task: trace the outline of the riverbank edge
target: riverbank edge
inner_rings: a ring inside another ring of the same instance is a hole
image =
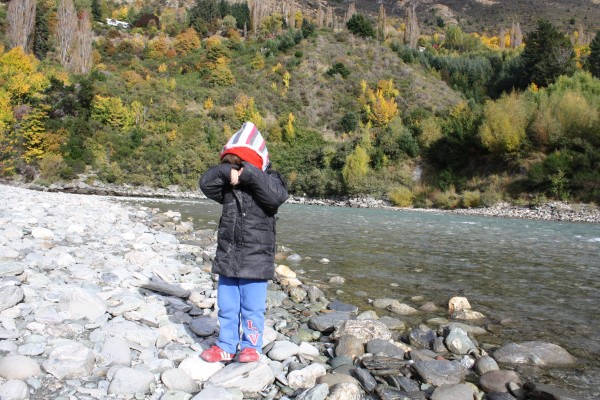
[[[314,198],[293,195],[287,200],[287,204],[294,204],[357,208],[368,208],[415,211],[419,212],[442,213],[512,219],[524,219],[550,221],[567,222],[600,223],[600,207],[592,204],[576,203],[570,203],[559,201],[549,201],[537,206],[529,207],[517,206],[504,201],[490,207],[453,209],[449,210],[406,207],[395,207],[388,201],[367,196],[346,196],[334,198]],[[179,187],[174,185],[164,189],[145,186],[119,185],[100,183],[99,181],[89,184],[82,180],[60,183],[54,183],[48,186],[14,180],[1,180],[0,184],[47,192],[60,192],[89,195],[121,197],[154,198],[176,200],[184,200],[207,199],[200,191],[181,191]]]

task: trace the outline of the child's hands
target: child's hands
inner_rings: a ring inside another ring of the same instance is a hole
[[[238,170],[233,168],[231,169],[230,182],[232,186],[237,186],[235,185],[239,184],[239,177],[243,171],[243,167]]]

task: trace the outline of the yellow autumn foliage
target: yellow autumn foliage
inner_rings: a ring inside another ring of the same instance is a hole
[[[10,93],[12,98],[20,98],[42,90],[49,84],[47,77],[42,73],[37,71],[39,62],[34,55],[26,54],[21,47],[15,47],[9,51],[0,55],[0,84]]]
[[[187,54],[196,49],[200,48],[201,43],[200,38],[194,28],[191,27],[176,36],[175,41],[175,48],[178,54]]]
[[[495,101],[488,100],[485,104],[484,109],[484,121],[480,128],[479,135],[484,146],[493,153],[500,154],[514,153],[519,149],[526,136],[526,130],[530,115],[528,101],[523,97],[513,92],[509,95],[505,95]]]
[[[132,126],[134,121],[134,117],[128,108],[124,105],[119,97],[106,97],[99,95],[94,96],[91,118],[100,122],[114,127],[126,129]]]
[[[263,120],[261,115],[256,106],[254,98],[243,94],[238,97],[238,98],[234,105],[234,112],[240,123],[247,121],[253,122],[259,129],[259,130],[264,128],[263,124]]]
[[[376,89],[371,89],[366,86],[366,82],[362,81],[361,86],[362,94],[359,100],[361,102],[363,110],[366,113],[368,121],[379,127],[386,126],[394,117],[398,115],[398,109],[395,98],[400,92],[394,88],[393,80],[380,80],[377,85]]]

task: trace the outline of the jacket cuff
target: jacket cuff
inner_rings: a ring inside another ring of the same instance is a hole
[[[250,163],[243,161],[242,164],[243,168],[243,172],[239,175],[239,179],[240,183],[249,183],[252,179],[252,177],[256,174],[259,169]]]

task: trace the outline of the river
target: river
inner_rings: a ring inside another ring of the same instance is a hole
[[[333,286],[326,292],[329,298],[336,297],[365,309],[369,309],[368,299],[391,297],[417,307],[430,300],[440,308],[439,314],[423,314],[407,319],[413,326],[432,317],[444,316],[448,300],[455,295],[467,296],[474,310],[484,313],[488,318],[482,323],[491,333],[478,340],[489,347],[513,341],[541,340],[561,345],[578,358],[580,365],[572,369],[544,369],[521,367],[516,369],[523,379],[531,378],[561,386],[591,399],[600,399],[600,296],[600,225],[455,215],[439,212],[286,205],[280,208],[277,230],[278,244],[287,246],[304,258],[298,263],[288,263],[293,269],[304,271],[300,280],[328,285],[331,276],[340,275],[346,279],[346,284]],[[183,219],[193,218],[195,229],[215,228],[220,215],[220,206],[207,200],[161,202],[144,201],[144,205],[182,212]],[[367,297],[355,296],[356,291],[367,292]],[[323,257],[331,261],[327,264],[319,263]]]

